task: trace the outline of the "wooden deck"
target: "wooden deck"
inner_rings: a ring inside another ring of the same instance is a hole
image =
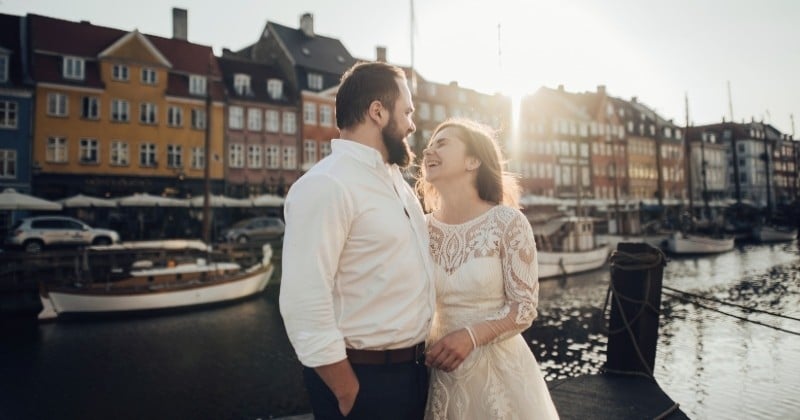
[[[548,384],[554,402],[562,420],[571,419],[617,420],[630,419],[663,419],[676,420],[688,418],[654,380],[642,376],[606,374],[588,375],[553,381]]]

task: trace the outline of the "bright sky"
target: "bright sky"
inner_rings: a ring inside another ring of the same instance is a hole
[[[730,119],[727,85],[730,81],[734,120],[765,120],[789,135],[792,131],[790,113],[795,116],[795,137],[800,136],[800,3],[794,0],[562,0],[416,0],[415,5],[415,67],[427,79],[443,83],[458,81],[460,85],[488,93],[499,91],[513,96],[533,92],[539,87],[563,84],[568,91],[584,92],[605,84],[610,95],[628,99],[633,96],[679,124],[685,124],[684,94],[688,95],[691,121],[697,124],[719,122],[723,116]],[[256,41],[268,20],[297,28],[301,13],[314,13],[316,33],[339,38],[355,57],[374,59],[376,45],[387,46],[389,62],[406,65],[411,63],[410,1],[360,0],[227,0],[223,2],[181,0],[172,4],[158,0],[118,2],[103,0],[0,0],[0,12],[12,14],[36,13],[70,20],[88,20],[95,24],[171,37],[171,7],[188,9],[190,41],[214,47],[218,55],[223,47],[238,49]]]

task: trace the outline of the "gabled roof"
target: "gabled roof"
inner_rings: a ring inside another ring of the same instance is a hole
[[[286,82],[286,77],[277,66],[270,65],[256,62],[245,59],[228,56],[218,58],[219,65],[222,71],[223,82],[226,88],[228,97],[237,99],[273,103],[289,103],[289,99],[295,96]],[[249,76],[251,85],[252,94],[239,95],[235,90],[234,79],[236,74],[244,74]],[[284,82],[283,91],[283,99],[279,100],[274,100],[269,96],[267,88],[267,79],[279,79]]]
[[[76,22],[37,15],[29,14],[31,47],[33,53],[50,53],[60,55],[69,55],[87,58],[96,58],[123,38],[133,33],[106,27],[94,25],[88,22]],[[150,35],[143,35],[172,66],[173,71],[202,75],[209,74],[213,76],[220,75],[211,47],[192,43],[184,40],[167,38]]]
[[[0,14],[0,51],[9,55],[9,76],[6,83],[0,83],[0,86],[14,85],[18,86],[23,84],[22,63],[22,54],[25,54],[21,47],[20,38],[21,21],[23,17],[14,15]]]
[[[110,46],[98,54],[99,59],[111,56],[121,47],[129,42],[136,41],[140,42],[144,47],[153,57],[157,61],[163,66],[168,68],[172,67],[171,63],[167,60],[157,48],[143,35],[136,29],[119,39]]]
[[[593,119],[585,105],[581,103],[576,94],[571,93],[558,89],[558,90],[545,87],[540,87],[533,95],[526,97],[523,101],[523,105],[527,114],[534,114],[574,118],[578,120],[588,121]]]
[[[292,59],[295,66],[328,73],[341,75],[353,65],[356,61],[340,41],[336,39],[316,34],[312,37],[305,35],[302,30],[292,28],[272,22],[268,22],[266,30],[275,34]]]

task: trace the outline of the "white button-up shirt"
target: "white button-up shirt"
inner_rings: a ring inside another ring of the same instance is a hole
[[[288,335],[301,363],[309,368],[330,364],[346,359],[345,348],[380,350],[409,347],[424,341],[428,334],[435,303],[432,265],[428,248],[429,239],[422,209],[411,187],[405,182],[398,167],[386,164],[377,150],[353,141],[337,139],[332,141],[332,154],[318,163],[292,186],[285,201],[286,229],[283,246],[280,308]]]

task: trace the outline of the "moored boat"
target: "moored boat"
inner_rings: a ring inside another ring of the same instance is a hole
[[[726,252],[734,249],[734,237],[714,237],[705,235],[676,232],[667,238],[667,250],[674,254],[713,254]]]
[[[798,234],[797,228],[785,226],[762,225],[754,228],[753,231],[753,235],[754,239],[762,243],[781,242],[789,242],[795,239]]]
[[[594,232],[594,219],[589,217],[561,216],[551,219],[545,223],[532,225],[537,245],[539,270],[539,278],[545,278],[578,273],[593,270],[601,267],[606,262],[610,249],[608,244],[596,244]]]
[[[106,276],[106,281],[76,282],[70,284],[46,285],[43,294],[57,314],[138,311],[184,307],[229,301],[253,295],[264,290],[274,270],[271,261],[272,251],[270,245],[264,245],[260,261],[244,269],[238,263],[227,261],[208,261],[203,257],[176,259],[167,258],[156,263],[148,259],[136,261],[125,268],[116,267],[114,275]],[[176,244],[168,241],[164,243],[141,245],[150,247],[157,245],[166,250],[179,248],[197,251],[207,247],[197,241],[184,244]],[[101,254],[111,251],[120,251],[112,247],[98,247],[90,251]],[[130,244],[125,244],[123,249],[132,249]]]

